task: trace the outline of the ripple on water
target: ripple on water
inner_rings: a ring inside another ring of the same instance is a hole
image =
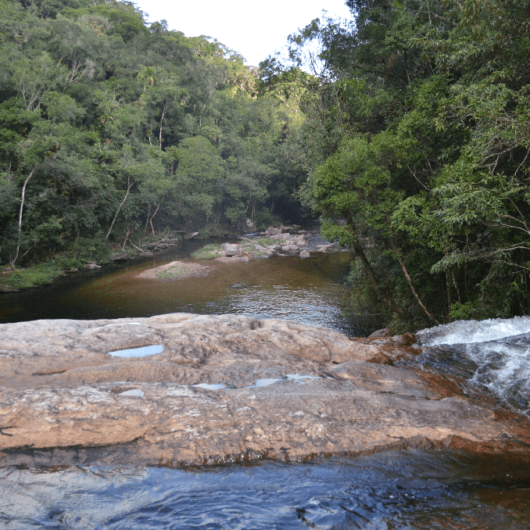
[[[268,462],[250,466],[227,466],[194,471],[185,471],[160,467],[123,467],[77,466],[64,469],[36,470],[9,468],[0,469],[1,526],[15,529],[38,528],[60,528],[106,530],[159,528],[184,529],[229,529],[254,530],[319,528],[323,530],[359,528],[366,529],[426,529],[509,528],[513,530],[527,529],[530,516],[530,492],[517,485],[523,479],[521,470],[516,478],[504,483],[491,481],[489,463],[482,468],[478,461],[469,462],[442,453],[396,451],[349,459],[336,459],[310,464],[285,464]]]

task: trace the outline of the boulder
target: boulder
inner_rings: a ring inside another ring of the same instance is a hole
[[[317,247],[317,251],[320,252],[326,252],[331,249],[333,245],[329,244],[324,244],[326,245],[320,245]]]
[[[389,337],[393,336],[389,328],[384,328],[376,331],[367,337],[369,339],[373,339],[385,337]]]
[[[96,264],[96,263],[91,262],[84,264],[84,268],[90,270],[97,270],[101,268],[101,266]]]
[[[302,259],[306,259],[311,257],[310,252],[306,250],[302,250],[300,254],[300,258]]]
[[[281,320],[259,320],[239,315],[208,316],[180,313],[144,318],[88,321],[68,320],[44,320],[0,325],[0,456],[4,465],[80,465],[97,460],[99,465],[160,465],[211,464],[261,458],[300,461],[319,455],[374,453],[389,448],[417,446],[465,448],[473,452],[530,454],[530,421],[522,415],[497,413],[489,400],[474,400],[460,392],[444,378],[417,370],[376,363],[382,354],[380,346],[352,340],[330,329]],[[410,344],[409,338],[392,337],[395,350],[400,343]]]
[[[184,240],[190,240],[194,238],[198,235],[199,235],[199,232],[193,232],[191,233],[187,233],[183,235]]]
[[[275,228],[271,226],[264,232],[269,236],[276,236],[281,234],[282,233],[282,229],[280,228]]]
[[[238,256],[241,254],[241,246],[237,244],[232,244],[226,243],[221,246],[221,248],[222,249],[227,257]]]
[[[243,231],[247,233],[255,232],[257,231],[257,227],[256,226],[250,218],[247,218],[244,223],[243,227]]]

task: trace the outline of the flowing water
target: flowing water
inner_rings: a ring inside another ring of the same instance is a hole
[[[342,529],[351,528],[374,529],[530,529],[530,462],[520,457],[478,457],[421,446],[411,446],[369,455],[316,460],[305,465],[271,462],[192,469],[134,466],[102,467],[97,464],[33,469],[0,466],[0,528],[101,529],[294,529],[299,528]],[[142,270],[187,256],[202,244],[193,242],[146,261],[108,266],[96,272],[84,272],[59,278],[54,284],[38,289],[0,295],[0,323],[46,318],[92,319],[147,316],[180,311],[208,314],[236,313],[261,318],[287,318],[310,324],[324,325],[351,335],[365,335],[384,324],[370,315],[352,322],[342,315],[343,283],[349,268],[349,254],[340,252],[301,260],[297,257],[279,257],[229,265],[212,262],[210,276],[170,282],[140,282],[136,277]],[[479,391],[496,397],[498,405],[529,414],[530,390],[530,317],[516,319],[455,323],[426,330],[418,334],[425,352],[413,362],[422,369],[462,377]],[[117,355],[143,355],[150,352],[113,352]],[[302,384],[304,375],[290,374]],[[267,379],[254,384],[271,384]]]

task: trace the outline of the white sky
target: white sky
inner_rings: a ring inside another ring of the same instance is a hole
[[[188,37],[203,35],[213,37],[245,57],[247,64],[256,66],[269,55],[286,44],[287,36],[321,15],[324,8],[329,16],[347,18],[351,18],[349,10],[344,4],[345,0],[269,0],[258,2],[246,0],[136,0],[136,6],[146,13],[150,22],[167,19],[169,29],[181,31]]]

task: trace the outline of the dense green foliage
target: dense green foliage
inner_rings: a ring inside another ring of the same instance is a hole
[[[0,0],[0,263],[23,264],[55,257],[74,266],[81,251],[109,253],[109,244],[125,247],[128,240],[168,229],[218,234],[238,227],[248,216],[260,225],[297,210],[294,193],[323,217],[325,235],[351,247],[355,256],[351,274],[356,312],[375,305],[395,329],[419,327],[456,318],[506,317],[529,313],[528,274],[530,267],[530,0],[347,0],[353,21],[317,20],[290,38],[290,66],[271,58],[257,69],[244,66],[242,58],[213,39],[169,31],[164,21],[148,25],[132,3],[109,0]],[[303,64],[320,70],[305,75]],[[319,43],[318,57],[310,57]]]
[[[316,21],[289,38],[291,59],[299,66],[316,43],[320,44],[320,82],[307,84],[301,107],[305,114],[305,167],[311,175],[302,195],[324,217],[326,233],[353,247],[357,258],[351,276],[359,306],[376,302],[399,329],[455,318],[505,317],[529,313],[530,229],[530,0],[347,0],[355,21],[343,25],[332,20]],[[263,65],[265,82],[273,85],[293,72],[272,58]]]
[[[26,264],[87,251],[87,255],[110,245],[125,247],[128,240],[167,229],[186,231],[200,229],[203,235],[234,231],[246,217],[261,225],[299,208],[293,194],[305,177],[293,163],[293,142],[289,141],[302,118],[272,93],[258,94],[258,69],[245,66],[241,57],[209,37],[188,38],[159,21],[147,27],[142,14],[131,3],[112,0],[0,0],[0,264]]]

